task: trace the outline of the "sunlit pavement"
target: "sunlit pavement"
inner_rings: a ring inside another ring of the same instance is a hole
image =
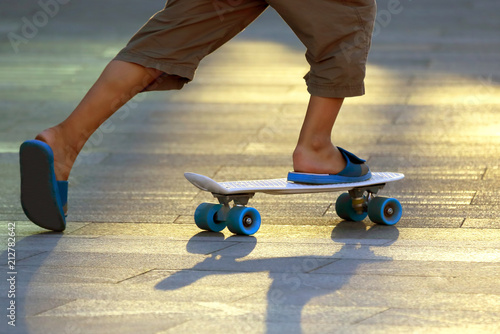
[[[492,333],[500,331],[500,199],[500,3],[495,0],[424,0],[378,1],[379,13],[367,74],[367,96],[347,100],[334,131],[334,143],[368,159],[372,170],[403,172],[406,180],[386,186],[382,194],[400,199],[405,214],[396,227],[375,226],[368,221],[353,224],[337,218],[333,204],[338,194],[278,196],[258,195],[249,203],[260,211],[264,224],[253,238],[199,231],[192,218],[197,204],[214,199],[190,185],[182,175],[187,170],[222,180],[284,177],[291,167],[291,157],[308,100],[302,76],[308,71],[301,44],[271,9],[228,45],[204,61],[194,81],[181,91],[142,94],[116,114],[89,142],[71,176],[68,225],[64,234],[47,233],[27,221],[19,205],[18,148],[21,142],[65,118],[113,56],[150,15],[164,6],[163,0],[86,0],[58,1],[64,5],[41,7],[38,2],[8,0],[0,3],[0,220],[2,224],[2,277],[9,278],[7,243],[8,223],[15,223],[15,285],[3,278],[0,284],[1,333],[327,333]],[[16,328],[8,325],[11,301],[15,301]],[[15,297],[7,296],[14,287]]]

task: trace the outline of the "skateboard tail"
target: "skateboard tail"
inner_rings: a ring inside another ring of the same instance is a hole
[[[184,175],[187,180],[195,186],[201,190],[206,191],[213,193],[223,194],[227,194],[228,190],[215,181],[208,177],[199,174],[186,172]]]

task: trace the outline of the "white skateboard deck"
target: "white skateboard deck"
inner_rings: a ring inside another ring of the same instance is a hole
[[[350,183],[344,183],[324,185],[316,185],[288,182],[286,178],[261,180],[221,182],[217,182],[206,176],[193,173],[184,173],[186,179],[199,189],[210,192],[214,194],[227,195],[247,194],[260,192],[275,195],[291,194],[312,193],[342,191],[347,191],[352,189],[384,184],[400,180],[404,178],[404,174],[398,173],[382,172],[384,173],[372,173],[372,177],[368,180],[360,182]]]

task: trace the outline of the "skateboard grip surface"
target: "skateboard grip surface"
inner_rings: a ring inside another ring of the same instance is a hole
[[[405,175],[398,173],[372,173],[372,178],[363,182],[320,185],[300,184],[298,183],[288,182],[286,178],[278,179],[220,182],[217,182],[208,177],[193,173],[184,173],[185,177],[194,185],[202,190],[217,194],[227,195],[260,192],[277,195],[282,194],[292,194],[307,193],[324,192],[343,191],[355,188],[388,183],[403,179]]]

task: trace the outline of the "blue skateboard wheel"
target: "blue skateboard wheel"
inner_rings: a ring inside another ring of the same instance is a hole
[[[261,218],[259,213],[256,209],[249,207],[244,207],[236,206],[231,209],[228,214],[227,222],[227,226],[229,230],[233,233],[241,235],[250,235],[254,234],[259,230],[261,223]]]
[[[400,203],[397,199],[393,198],[381,197],[374,197],[370,202],[368,206],[368,214],[371,221],[378,224],[389,225],[395,225],[400,219],[402,215],[402,207]]]
[[[195,222],[197,226],[201,229],[214,232],[219,232],[223,230],[226,226],[226,222],[217,220],[216,217],[217,212],[222,208],[222,204],[201,203],[197,208],[194,215]]]
[[[356,212],[352,205],[352,199],[348,193],[344,193],[339,196],[335,204],[335,208],[337,215],[341,218],[345,220],[357,222],[361,221],[365,219],[368,213],[364,212],[360,214]]]

